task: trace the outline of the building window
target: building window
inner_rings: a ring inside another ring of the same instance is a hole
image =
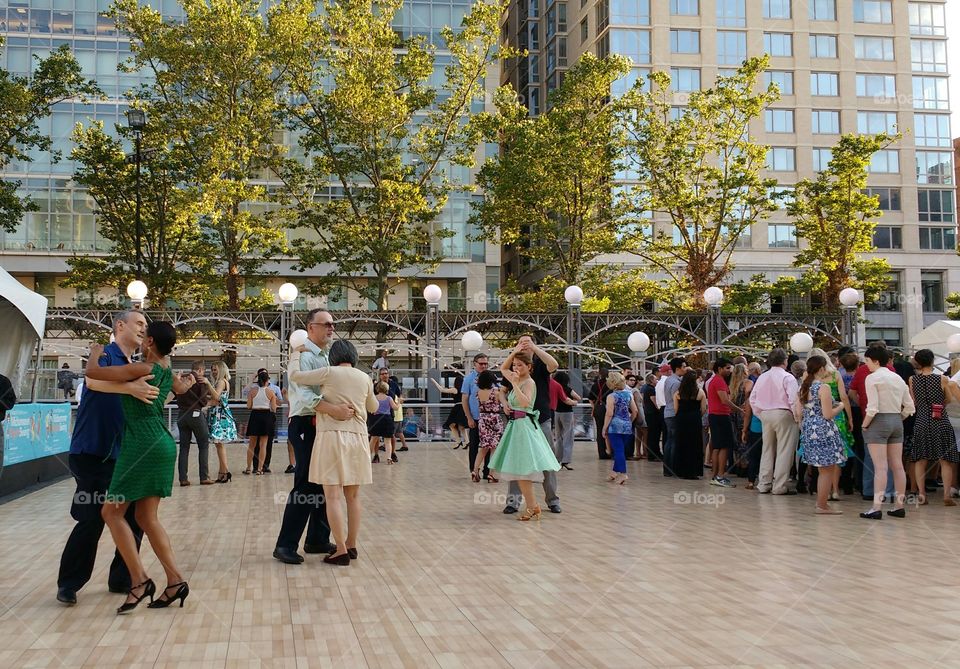
[[[814,110],[812,113],[812,133],[817,134],[840,134],[840,115],[839,111],[822,111]]]
[[[901,192],[899,188],[867,188],[862,191],[866,195],[878,197],[878,208],[882,211],[901,211]]]
[[[671,68],[671,81],[673,90],[677,92],[691,92],[701,90],[701,70],[694,68]]]
[[[580,23],[580,34],[581,44],[587,41],[589,37],[589,29],[588,16],[585,16]]]
[[[540,46],[539,37],[539,22],[531,22],[529,30],[529,42],[531,50],[539,50]]]
[[[650,32],[645,30],[610,29],[609,33],[610,37],[610,49],[612,53],[629,57],[635,64],[645,64],[650,63],[651,56],[650,43]]]
[[[893,38],[857,36],[855,39],[855,58],[865,60],[894,61],[894,45]]]
[[[855,22],[864,23],[871,23],[888,24],[892,23],[892,4],[891,0],[854,0],[854,18]]]
[[[539,55],[533,53],[529,58],[529,79],[530,83],[540,83],[540,76]]]
[[[798,246],[796,234],[795,226],[791,224],[778,224],[770,223],[768,226],[768,248],[794,248]]]
[[[670,0],[670,11],[672,15],[697,16],[699,15],[699,0]]]
[[[827,58],[832,59],[837,58],[837,37],[832,35],[809,35],[809,42],[810,56],[813,58]]]
[[[868,173],[900,173],[899,160],[899,152],[896,150],[880,150],[873,155],[870,163],[867,169]]]
[[[557,40],[557,63],[558,67],[566,67],[568,63],[567,60],[567,37],[559,37]]]
[[[923,311],[939,313],[944,311],[943,289],[943,274],[939,272],[921,272],[921,289],[923,301]]]
[[[793,57],[792,34],[788,33],[764,33],[764,51],[774,57]]]
[[[869,342],[883,341],[887,346],[897,348],[902,347],[902,329],[898,328],[865,328],[866,340]],[[900,311],[898,306],[894,311]]]
[[[858,112],[857,117],[857,132],[861,134],[877,134],[881,133],[896,134],[897,118],[896,113],[876,112]]]
[[[837,96],[839,86],[837,73],[823,72],[812,72],[810,75],[811,89],[811,95],[816,96]]]
[[[888,277],[885,287],[881,289],[874,301],[865,304],[865,310],[871,312],[900,312],[901,299],[900,278],[898,273],[891,273]],[[883,338],[881,334],[872,337],[868,334],[867,341],[873,341]]]
[[[943,250],[956,251],[957,247],[956,230],[955,226],[949,227],[919,227],[920,248],[924,250]]]
[[[873,237],[873,245],[878,249],[902,249],[902,229],[898,226],[878,226],[875,227]]]
[[[540,112],[540,91],[539,87],[528,88],[528,105],[529,115],[532,117],[538,116]]]
[[[948,79],[943,77],[913,76],[912,80],[913,86],[913,108],[920,109],[949,110],[949,102]]]
[[[769,109],[765,111],[765,128],[768,133],[794,133],[794,110],[773,109]]]
[[[915,35],[946,36],[945,21],[945,5],[941,3],[909,2],[908,7],[910,33]]]
[[[599,33],[605,29],[609,24],[609,6],[608,2],[602,2],[597,3],[595,7],[597,31]]]
[[[794,95],[794,79],[793,72],[787,71],[771,71],[764,72],[764,85],[768,87],[772,83],[778,86],[781,95]]]
[[[829,163],[832,158],[832,150],[828,148],[812,148],[812,158],[813,170],[819,173],[827,170]]]
[[[808,14],[810,20],[815,20],[836,21],[836,4],[835,0],[808,0]]]
[[[640,91],[649,91],[649,83],[648,76],[651,70],[644,68],[632,68],[629,72],[622,77],[614,81],[611,86],[611,93],[612,97],[616,98],[621,96],[631,89],[637,82],[640,82]]]
[[[47,276],[39,276],[35,278],[35,292],[47,298],[49,308],[56,308],[56,297],[57,281],[55,277]]]
[[[913,72],[924,72],[947,73],[947,45],[946,40],[911,39],[911,64]]]
[[[341,286],[332,289],[328,292],[326,300],[326,308],[331,311],[342,310],[348,310],[347,290]]]
[[[567,2],[557,2],[557,32],[567,32],[568,28],[567,19]],[[642,3],[634,3],[638,5]]]
[[[763,0],[763,14],[764,18],[777,19],[791,19],[791,4],[790,0]]]
[[[716,6],[717,20],[717,25],[728,27],[746,27],[746,13],[745,0],[717,0]]]
[[[917,179],[917,184],[939,184],[948,185],[954,183],[953,152],[931,151],[916,151]]]
[[[740,65],[746,58],[747,50],[746,43],[747,45],[746,33],[731,31],[717,31],[717,54],[718,64],[724,65]]]
[[[891,75],[861,74],[859,72],[856,76],[856,93],[858,97],[868,97],[884,99],[892,99],[896,97],[896,93],[895,76]]]
[[[670,43],[671,53],[682,54],[698,54],[700,51],[700,35],[699,31],[687,30],[670,30]]]
[[[488,266],[486,269],[486,311],[499,311],[500,307],[499,295],[500,283],[500,267],[496,266]]]
[[[920,221],[927,222],[951,223],[955,221],[955,205],[954,190],[936,190],[918,189],[918,216]]]
[[[950,116],[943,114],[932,114],[914,113],[914,126],[915,142],[918,147],[943,147],[948,148],[952,146],[950,126]]]
[[[773,171],[786,171],[790,172],[795,171],[795,149],[791,147],[771,147],[767,152],[767,169]]]
[[[609,0],[609,14],[611,23],[619,25],[630,25],[645,26],[650,25],[650,0]]]

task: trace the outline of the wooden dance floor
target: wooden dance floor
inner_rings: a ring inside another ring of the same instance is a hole
[[[906,520],[865,521],[856,515],[867,506],[858,497],[841,500],[842,517],[815,516],[813,497],[764,497],[742,489],[724,490],[706,484],[661,478],[658,463],[630,463],[630,484],[615,488],[604,482],[607,463],[597,462],[593,444],[577,443],[573,472],[559,473],[563,514],[545,513],[542,522],[522,523],[500,513],[506,485],[472,484],[466,474],[465,453],[441,444],[414,444],[398,465],[374,465],[374,485],[363,489],[364,517],[359,560],[348,567],[330,567],[311,554],[301,566],[287,566],[271,557],[291,476],[282,474],[286,449],[274,449],[275,473],[261,477],[241,476],[242,448],[232,447],[232,484],[198,487],[195,455],[190,467],[194,486],[176,489],[160,510],[192,590],[184,609],[140,610],[121,618],[113,613],[124,597],[107,592],[106,571],[114,545],[105,531],[93,580],[79,593],[79,605],[67,609],[55,601],[58,560],[72,522],[68,514],[73,482],[63,481],[0,506],[0,667],[445,667],[799,667],[960,667],[960,559],[960,508],[944,508],[933,493],[929,507],[909,510]],[[145,541],[148,573],[162,585],[163,572]]]

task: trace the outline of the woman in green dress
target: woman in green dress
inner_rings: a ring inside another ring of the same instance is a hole
[[[150,598],[149,608],[163,608],[180,599],[181,608],[190,590],[176,565],[169,538],[158,518],[157,512],[160,499],[171,495],[177,447],[163,420],[163,409],[171,389],[178,394],[185,392],[194,382],[191,374],[173,376],[170,367],[169,355],[176,341],[176,332],[169,322],[151,322],[147,328],[147,335],[142,346],[143,362],[117,366],[101,367],[98,363],[104,347],[98,344],[91,345],[86,378],[115,382],[126,382],[152,374],[151,384],[159,388],[159,394],[151,404],[145,404],[125,395],[121,399],[125,425],[120,451],[102,510],[103,518],[131,575],[132,586],[124,604],[116,610],[119,615],[133,610],[146,597]],[[136,519],[165,570],[168,584],[161,595],[155,600],[156,587],[153,581],[148,578],[139,555],[134,535],[123,515],[134,501]]]
[[[539,411],[534,410],[537,389],[535,381],[529,376],[533,365],[531,354],[518,348],[513,355],[511,370],[502,365],[501,372],[513,387],[508,396],[511,418],[489,463],[490,472],[496,471],[500,480],[517,481],[526,506],[524,513],[517,518],[521,521],[540,520],[541,508],[536,502],[533,483],[544,481],[544,471],[560,471],[560,466],[538,423]]]

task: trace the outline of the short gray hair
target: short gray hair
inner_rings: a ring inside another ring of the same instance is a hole
[[[141,313],[139,310],[127,309],[115,315],[113,319],[112,326],[112,331],[116,333],[120,322],[128,322],[129,318],[135,313]]]

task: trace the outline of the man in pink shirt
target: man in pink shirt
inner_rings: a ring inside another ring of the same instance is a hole
[[[763,444],[759,475],[756,487],[759,493],[771,493],[779,495],[796,495],[796,491],[788,487],[790,471],[794,461],[799,438],[799,417],[797,411],[797,396],[799,388],[796,378],[786,370],[787,354],[782,348],[776,348],[770,354],[767,361],[769,369],[758,378],[750,395],[750,403],[753,414],[760,418],[763,428]]]

